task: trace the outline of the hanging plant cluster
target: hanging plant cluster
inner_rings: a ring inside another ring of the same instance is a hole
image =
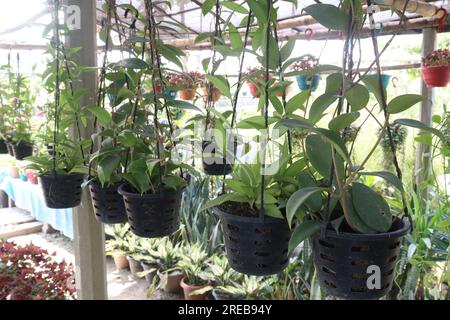
[[[446,49],[439,49],[430,53],[422,58],[422,73],[424,82],[430,87],[445,87],[450,81],[450,50],[445,48]]]

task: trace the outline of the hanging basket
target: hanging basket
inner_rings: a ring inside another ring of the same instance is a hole
[[[204,141],[202,143],[202,165],[204,173],[211,176],[221,176],[230,174],[233,170],[233,166],[236,148],[234,148],[234,155],[231,160],[228,155],[215,156],[215,153],[206,153],[204,150],[211,147],[215,145],[212,142]],[[218,148],[213,148],[211,149],[215,150]]]
[[[302,75],[298,75],[300,76],[296,76],[296,79],[298,86],[301,91],[305,91],[309,90],[313,91],[317,89],[320,81],[320,75],[308,76]]]
[[[231,268],[243,274],[260,276],[267,275],[276,274],[282,271],[288,265],[288,245],[290,237],[290,229],[285,219],[280,219],[269,217],[264,217],[264,222],[259,218],[237,216],[227,213],[215,206],[215,212],[220,217],[228,262]]]
[[[107,224],[114,224],[123,223],[127,221],[127,216],[123,198],[118,192],[119,183],[108,187],[102,187],[98,180],[94,180],[89,183],[90,188],[90,192],[95,215],[96,218],[99,222]]]
[[[16,160],[23,160],[27,157],[32,156],[33,152],[33,145],[29,143],[24,142],[20,142],[17,144],[11,144],[12,146],[13,153]]]
[[[423,79],[427,86],[430,87],[446,87],[450,81],[450,66],[435,66],[433,67],[422,67],[422,73]]]
[[[179,95],[180,99],[190,101],[194,100],[194,99],[196,95],[196,91],[191,89],[187,89],[189,90],[181,90],[179,91]]]
[[[221,94],[220,90],[216,88],[212,88],[211,93],[211,101],[216,102],[221,98]],[[204,100],[207,101],[208,95],[208,89],[203,87],[202,89],[203,97],[204,95]]]
[[[175,191],[165,191],[159,194],[141,194],[132,192],[130,187],[126,184],[122,184],[118,189],[118,193],[123,196],[130,226],[132,232],[138,236],[148,238],[157,238],[167,236],[178,230],[179,226],[179,212],[183,190]]]
[[[8,149],[7,144],[4,140],[0,139],[0,154],[8,154]]]
[[[64,175],[54,174],[44,175],[40,177],[40,183],[42,187],[46,204],[48,208],[57,209],[66,209],[79,206],[81,202],[82,192],[81,186],[85,175],[78,173],[73,174],[68,174]]]
[[[313,257],[321,288],[329,295],[345,299],[377,299],[383,297],[391,288],[395,271],[395,267],[400,253],[401,239],[410,231],[410,223],[407,219],[401,220],[396,218],[390,232],[377,234],[362,234],[343,232],[337,234],[334,230],[328,229],[325,238],[321,238],[320,231],[313,236]],[[369,266],[379,267],[380,283],[379,289],[368,289],[368,277],[375,273]]]

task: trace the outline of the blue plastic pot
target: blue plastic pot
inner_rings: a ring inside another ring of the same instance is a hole
[[[389,84],[391,79],[391,75],[387,74],[381,74],[381,78],[382,84],[385,90],[387,88]],[[378,75],[376,74],[372,74],[367,76],[367,77],[372,78],[376,80],[376,83],[378,83]]]
[[[170,100],[174,100],[176,98],[177,94],[177,90],[165,88],[164,91],[164,95],[165,99]]]
[[[300,76],[296,76],[297,83],[300,90],[303,91],[312,90],[312,91],[316,90],[319,84],[320,79],[320,75],[309,76],[301,75]]]
[[[21,173],[19,175],[20,180],[24,181],[25,183],[28,179],[27,176],[25,174]]]

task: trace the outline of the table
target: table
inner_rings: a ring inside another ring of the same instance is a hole
[[[14,200],[16,207],[29,211],[36,220],[50,224],[55,229],[61,232],[66,236],[73,239],[73,218],[72,209],[51,209],[46,207],[42,190],[39,185],[34,185],[29,182],[25,182],[19,179],[12,179],[7,172],[0,172],[0,190],[3,190],[10,198]]]

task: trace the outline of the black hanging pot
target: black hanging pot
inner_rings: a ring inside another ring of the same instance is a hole
[[[234,149],[234,153],[233,157],[229,157],[231,156],[226,154],[224,155],[220,155],[216,156],[214,152],[210,152],[209,150],[217,150],[217,147],[214,142],[204,141],[202,143],[202,165],[204,173],[211,176],[221,176],[230,174],[233,170],[232,166],[234,161],[235,153],[235,147]]]
[[[402,238],[410,231],[410,223],[407,219],[401,220],[397,218],[393,223],[391,230],[385,233],[371,234],[360,234],[343,231],[338,234],[332,229],[327,230],[324,239],[318,231],[313,237],[313,258],[318,275],[318,279],[321,287],[327,294],[346,299],[365,300],[381,298],[388,293],[392,285],[395,269],[399,256]]]
[[[133,233],[138,236],[148,238],[157,238],[167,236],[173,233],[179,229],[179,212],[183,190],[173,191],[166,191],[156,194],[141,194],[133,192],[127,184],[123,184],[118,188],[118,193],[123,196],[130,226]]]
[[[57,209],[65,209],[79,206],[81,202],[82,192],[81,186],[85,175],[78,173],[74,173],[72,174],[50,174],[41,176],[40,180],[43,191],[46,204],[48,208]]]
[[[227,213],[215,206],[215,212],[220,217],[228,262],[231,268],[243,274],[260,276],[267,275],[276,274],[282,271],[288,265],[288,245],[290,237],[290,229],[285,219],[279,219],[265,216],[264,219],[253,217],[243,217]]]
[[[29,143],[25,142],[20,142],[16,144],[12,144],[12,148],[14,156],[17,160],[23,160],[27,157],[32,156],[33,152],[33,145]]]
[[[111,186],[103,187],[97,179],[91,181],[89,185],[92,201],[94,213],[97,220],[102,223],[109,224],[114,224],[123,223],[127,221],[127,216],[123,198],[118,192],[118,188],[120,184],[116,184]]]
[[[8,150],[7,143],[2,139],[0,139],[0,154],[8,154]]]

